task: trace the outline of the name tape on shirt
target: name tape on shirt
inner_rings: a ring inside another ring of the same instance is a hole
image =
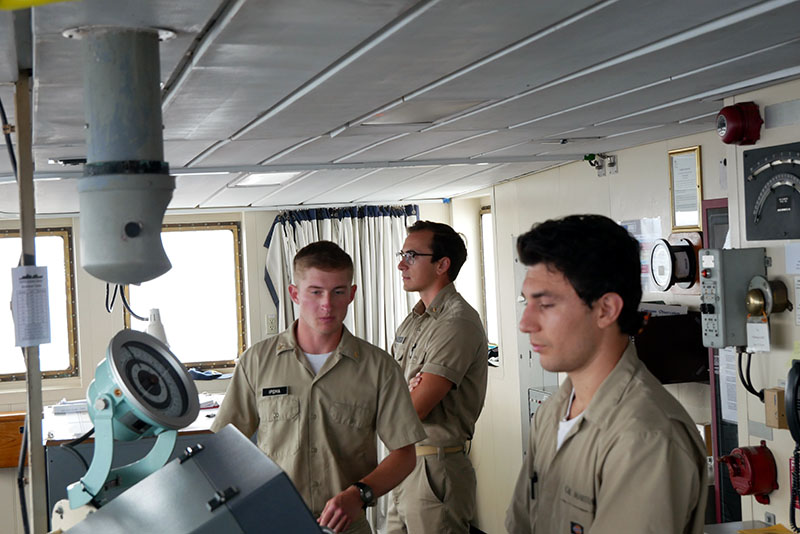
[[[288,395],[288,390],[289,390],[288,386],[279,386],[275,387],[263,388],[262,392],[262,396],[264,397],[277,396],[281,396]]]

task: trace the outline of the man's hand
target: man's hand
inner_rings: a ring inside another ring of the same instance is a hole
[[[344,532],[358,517],[361,511],[363,504],[358,489],[354,486],[350,486],[329,500],[326,504],[321,515],[318,519],[318,522],[321,526],[330,528],[336,533]]]
[[[418,387],[422,380],[422,372],[420,371],[413,377],[409,380],[409,384],[408,386],[409,392],[413,392],[416,387]]]

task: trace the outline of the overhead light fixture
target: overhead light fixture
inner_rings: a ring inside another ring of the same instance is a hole
[[[195,172],[189,171],[182,171],[178,172],[171,172],[170,174],[174,176],[196,176],[219,175],[226,175],[231,173],[227,171],[212,171],[208,172],[204,171],[199,171]]]
[[[253,173],[249,174],[235,184],[233,185],[236,187],[240,187],[272,185],[278,185],[300,174],[300,172],[269,172],[267,173]]]
[[[47,177],[41,177],[41,178],[34,176],[34,181],[36,182],[55,181],[59,181],[63,179],[63,178],[59,176]]]

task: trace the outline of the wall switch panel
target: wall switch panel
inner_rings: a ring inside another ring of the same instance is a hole
[[[766,276],[766,260],[764,248],[749,248],[747,249],[701,249],[699,253],[699,262],[701,294],[702,336],[704,347],[720,348],[747,345],[746,327],[747,313],[745,305],[749,282],[756,275]]]

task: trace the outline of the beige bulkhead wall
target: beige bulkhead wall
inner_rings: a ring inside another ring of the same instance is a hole
[[[516,300],[518,289],[514,287],[513,256],[513,237],[529,229],[533,223],[574,213],[599,213],[617,220],[660,217],[663,238],[670,234],[669,181],[667,151],[674,149],[701,145],[703,186],[705,199],[725,197],[727,193],[720,179],[720,162],[725,156],[725,148],[714,132],[701,134],[647,145],[618,152],[619,174],[598,178],[594,169],[584,162],[574,163],[495,186],[490,196],[495,222],[496,269],[499,297],[501,367],[490,369],[488,391],[483,413],[478,423],[471,454],[478,475],[478,514],[476,525],[487,533],[503,532],[504,515],[522,461],[516,318]],[[684,405],[697,422],[710,422],[709,387],[701,384],[671,385],[670,390]],[[472,220],[477,220],[481,203],[474,198],[452,200],[451,220],[458,231],[466,231],[459,224],[469,224],[465,211],[473,210]],[[699,307],[699,296],[677,296],[670,293],[647,293],[644,298]],[[458,288],[471,288],[475,283],[469,279],[470,271],[464,271],[456,283]],[[469,251],[471,258],[480,253],[476,243],[470,243]],[[470,302],[477,308],[483,304],[473,296]]]
[[[767,256],[772,258],[772,266],[767,269],[768,280],[778,279],[785,283],[789,291],[789,300],[796,306],[800,305],[796,300],[793,288],[798,275],[787,274],[785,262],[785,246],[790,242],[796,245],[797,240],[746,241],[744,214],[744,171],[742,167],[742,155],[745,150],[786,144],[800,141],[800,123],[795,123],[787,126],[761,129],[761,138],[756,145],[747,147],[728,146],[725,154],[729,162],[734,161],[736,165],[735,173],[729,171],[729,208],[732,225],[732,243],[735,248],[765,247]],[[771,351],[767,353],[756,353],[752,360],[752,379],[756,389],[784,385],[792,359],[800,359],[800,329],[795,322],[795,311],[772,315],[770,319],[770,331]],[[773,429],[773,439],[766,442],[773,454],[777,465],[779,489],[770,493],[770,505],[762,505],[750,497],[742,497],[742,514],[744,519],[764,520],[766,511],[775,514],[777,522],[789,526],[790,481],[789,476],[789,459],[792,455],[795,445],[788,430]],[[747,393],[739,382],[737,389],[739,446],[757,446],[762,438],[748,434],[749,421],[765,424],[765,406],[755,397]],[[725,105],[754,100],[759,106],[764,117],[764,106],[796,100],[800,97],[800,80],[726,99]]]

